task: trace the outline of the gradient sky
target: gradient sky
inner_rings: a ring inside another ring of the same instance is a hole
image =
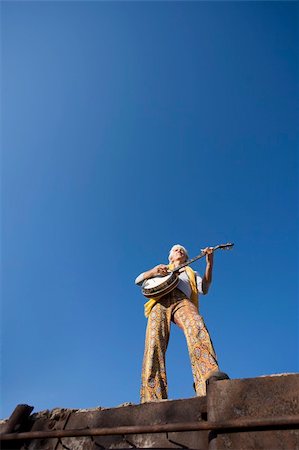
[[[138,403],[146,319],[143,315],[144,298],[133,280],[141,272],[166,261],[169,249],[175,242],[186,246],[192,258],[205,246],[234,241],[233,252],[216,252],[213,284],[208,295],[201,298],[201,309],[215,346],[221,369],[235,379],[298,371],[298,106],[298,2],[87,2],[5,1],[1,2],[2,64],[2,203],[1,406],[0,417],[7,417],[18,403],[28,403],[38,411],[57,407],[72,408],[113,407],[125,402]],[[169,398],[193,397],[192,378],[185,339],[179,328],[173,326],[167,357]],[[192,266],[202,274],[204,267],[203,259]]]

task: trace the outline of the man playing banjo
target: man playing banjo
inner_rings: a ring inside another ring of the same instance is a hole
[[[201,253],[206,256],[206,267],[204,276],[202,277],[188,266],[180,268],[176,278],[178,283],[174,289],[164,295],[150,299],[145,305],[145,315],[148,319],[146,334],[144,356],[142,369],[141,402],[155,401],[167,398],[167,383],[165,361],[165,356],[169,339],[171,321],[177,324],[184,332],[186,338],[192,369],[196,394],[203,397],[206,393],[206,380],[211,376],[212,372],[218,372],[218,366],[215,352],[207,329],[198,311],[198,294],[206,295],[212,282],[213,260],[213,247],[207,247]],[[152,279],[165,277],[172,271],[180,266],[188,260],[187,250],[181,245],[177,244],[172,247],[169,253],[169,265],[161,264],[141,274],[136,278],[135,283],[140,285]]]

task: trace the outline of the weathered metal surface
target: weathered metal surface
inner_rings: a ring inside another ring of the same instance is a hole
[[[271,417],[275,418],[288,415],[295,416],[299,414],[299,376],[295,374],[269,377],[261,377],[252,379],[229,380],[213,382],[208,385],[207,402],[208,420],[218,422],[229,420],[246,420],[256,418]],[[270,431],[218,432],[211,432],[210,437],[209,450],[228,449],[248,450],[265,449],[273,450],[286,449],[299,449],[299,431],[294,424],[294,429],[283,430],[277,425]]]
[[[59,432],[65,430],[67,424],[70,417],[73,412],[73,410],[57,408],[51,411],[46,411],[42,414],[38,415],[38,419],[33,421],[31,432]],[[29,446],[26,446],[32,450],[38,450],[42,449],[51,450],[56,450],[60,445],[60,438],[52,439],[42,438],[40,439],[32,440]]]
[[[202,420],[202,415],[206,410],[206,398],[194,398],[184,400],[166,401],[108,409],[102,411],[85,413],[79,412],[71,416],[68,424],[68,428],[83,428],[84,424],[88,424],[89,428],[98,427],[118,427],[156,425],[162,424],[184,422],[196,420],[198,421]],[[163,448],[184,447],[205,449],[208,441],[208,431],[198,431],[196,432],[173,433],[145,434],[137,434],[127,435],[94,437],[95,443],[105,448],[141,447],[146,448],[159,447]],[[71,440],[63,439],[64,444]]]
[[[13,441],[2,441],[2,450],[78,450],[148,448],[165,450],[171,448],[186,448],[194,450],[212,450],[220,449],[241,450],[262,449],[266,450],[299,449],[299,375],[293,375],[237,380],[211,381],[208,386],[207,397],[124,406],[108,409],[97,408],[92,410],[73,410],[57,409],[34,414],[26,422],[27,428],[13,428],[14,435],[3,435],[7,427],[7,422],[0,424],[2,438],[14,438]],[[16,435],[17,431],[30,433],[26,435]]]

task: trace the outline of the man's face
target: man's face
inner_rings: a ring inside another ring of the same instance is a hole
[[[184,250],[180,247],[176,247],[172,252],[172,260],[173,262],[177,262],[182,263],[186,261],[186,254]]]

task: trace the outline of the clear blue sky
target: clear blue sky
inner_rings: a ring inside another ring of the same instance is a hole
[[[146,321],[143,315],[143,298],[133,279],[141,272],[167,260],[168,250],[174,243],[182,243],[193,257],[205,246],[234,241],[233,252],[216,252],[213,284],[208,296],[201,298],[201,311],[209,328],[222,370],[234,378],[298,371],[298,27],[298,2],[16,2],[1,3],[2,57],[2,212],[1,405],[0,417],[7,417],[18,403],[32,404],[36,411],[58,407],[72,408],[111,407],[127,402],[139,403],[139,387]],[[167,357],[170,399],[193,396],[191,371],[183,332],[173,327]],[[205,264],[202,260],[192,267],[202,273]]]

